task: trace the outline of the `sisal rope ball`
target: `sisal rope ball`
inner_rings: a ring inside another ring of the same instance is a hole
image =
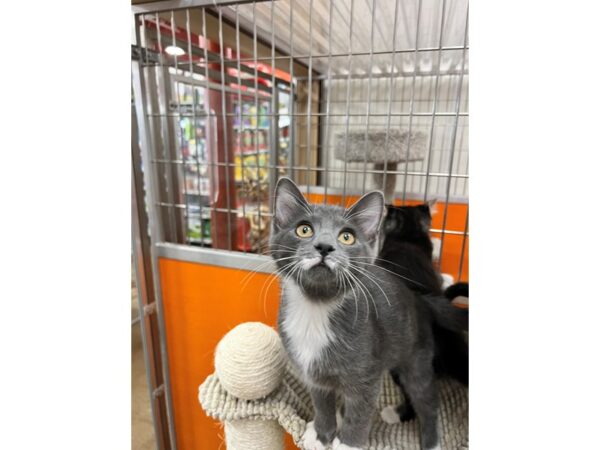
[[[215,368],[217,376],[222,386],[232,395],[244,400],[253,400],[262,398],[274,391],[281,383],[283,377],[285,362],[285,355],[280,338],[274,329],[262,323],[256,322],[249,322],[238,325],[224,336],[217,346],[215,357]]]

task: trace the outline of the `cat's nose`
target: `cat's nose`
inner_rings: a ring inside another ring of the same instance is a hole
[[[324,257],[335,250],[335,249],[332,245],[323,243],[318,243],[314,245],[315,249]]]

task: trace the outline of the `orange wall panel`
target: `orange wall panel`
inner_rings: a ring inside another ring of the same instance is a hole
[[[249,276],[247,271],[160,258],[159,263],[161,278],[175,422],[178,448],[182,450],[215,450],[225,448],[222,438],[224,433],[219,423],[207,416],[198,403],[198,388],[205,378],[214,371],[214,353],[217,343],[227,332],[240,323],[248,321],[260,321],[274,327],[276,323],[279,293],[278,281],[272,276],[260,273]],[[287,437],[288,448],[296,448]]]

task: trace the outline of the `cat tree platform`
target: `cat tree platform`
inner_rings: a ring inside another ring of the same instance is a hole
[[[398,164],[424,160],[426,152],[427,136],[424,132],[411,132],[395,129],[383,130],[356,130],[335,134],[335,157],[340,160],[351,163],[374,163],[374,170],[390,172],[397,171]],[[386,203],[392,203],[396,184],[396,173],[388,173],[385,179],[385,187],[383,173],[372,173],[376,188],[384,190]]]
[[[238,326],[223,338],[217,349],[215,360],[216,372],[208,377],[199,388],[199,401],[207,415],[224,423],[227,450],[284,450],[283,433],[289,433],[298,447],[307,424],[314,417],[310,395],[290,365],[281,357],[282,348],[278,335],[270,328],[260,323],[246,323]],[[420,450],[420,435],[417,421],[390,424],[383,421],[379,414],[385,407],[401,403],[401,393],[387,373],[384,377],[377,412],[366,449],[373,450]],[[441,435],[441,448],[445,450],[468,450],[468,390],[459,383],[452,380],[443,380],[439,382],[440,398],[439,420]],[[250,379],[255,386],[247,384]]]

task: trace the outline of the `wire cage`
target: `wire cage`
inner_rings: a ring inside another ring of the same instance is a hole
[[[152,244],[163,249],[186,248],[209,253],[215,264],[256,260],[254,255],[265,253],[271,217],[271,200],[276,181],[283,175],[293,179],[311,201],[347,205],[372,188],[384,190],[388,204],[414,204],[437,198],[437,213],[433,219],[432,235],[439,243],[437,259],[440,269],[458,280],[468,280],[468,0],[280,0],[258,1],[176,0],[133,5],[135,42],[132,46],[132,81],[140,148],[143,173]]]

